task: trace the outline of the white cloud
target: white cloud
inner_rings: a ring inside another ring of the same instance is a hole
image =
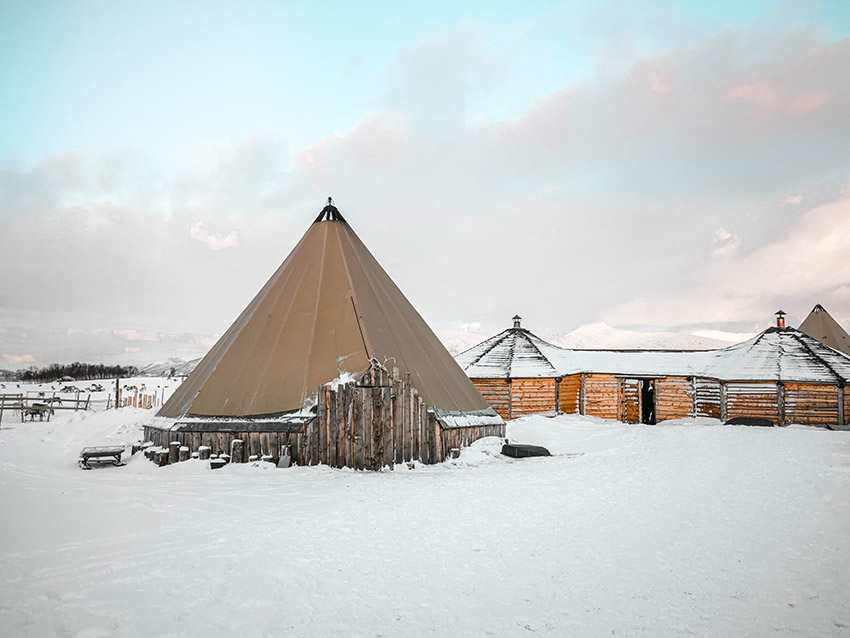
[[[210,233],[204,229],[203,222],[199,221],[190,228],[190,236],[197,241],[205,245],[212,251],[218,251],[239,246],[239,241],[238,234],[232,230],[225,234],[221,233]]]
[[[718,228],[714,235],[713,242],[713,254],[721,256],[727,256],[736,252],[740,246],[742,240],[740,236],[731,233],[724,228]]]
[[[803,196],[799,194],[795,195],[789,195],[784,196],[779,203],[780,208],[784,207],[788,205],[792,205],[796,206],[802,203],[803,199]]]

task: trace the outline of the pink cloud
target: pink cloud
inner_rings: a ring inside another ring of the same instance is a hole
[[[821,109],[827,105],[832,99],[832,93],[825,91],[813,91],[811,92],[802,92],[795,96],[791,101],[788,107],[788,111],[793,115],[804,115]]]
[[[14,364],[29,363],[33,363],[39,360],[35,355],[29,354],[23,354],[19,355],[11,354],[5,354],[5,352],[2,356],[3,359],[8,362]]]

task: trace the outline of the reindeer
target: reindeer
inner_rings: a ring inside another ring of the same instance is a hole
[[[22,408],[22,421],[24,421],[26,416],[29,416],[31,421],[35,421],[35,416],[38,416],[40,421],[43,421],[46,413],[48,418],[54,414],[54,410],[48,405],[41,403],[33,403],[31,406]]]

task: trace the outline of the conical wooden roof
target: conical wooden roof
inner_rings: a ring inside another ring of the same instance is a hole
[[[821,305],[817,304],[798,329],[824,344],[845,354],[850,355],[850,336]]]
[[[490,409],[487,403],[442,344],[340,214],[330,203],[258,294],[164,406],[157,415],[174,419],[189,415],[216,417],[251,417],[270,416],[301,409],[320,384],[327,383],[346,373],[358,374],[368,368],[370,358],[409,374],[426,404],[443,410],[468,412]]]

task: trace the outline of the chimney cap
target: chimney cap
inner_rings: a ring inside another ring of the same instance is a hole
[[[521,326],[521,317],[518,315],[516,315],[512,318],[513,322],[513,327],[516,328],[520,328]]]

